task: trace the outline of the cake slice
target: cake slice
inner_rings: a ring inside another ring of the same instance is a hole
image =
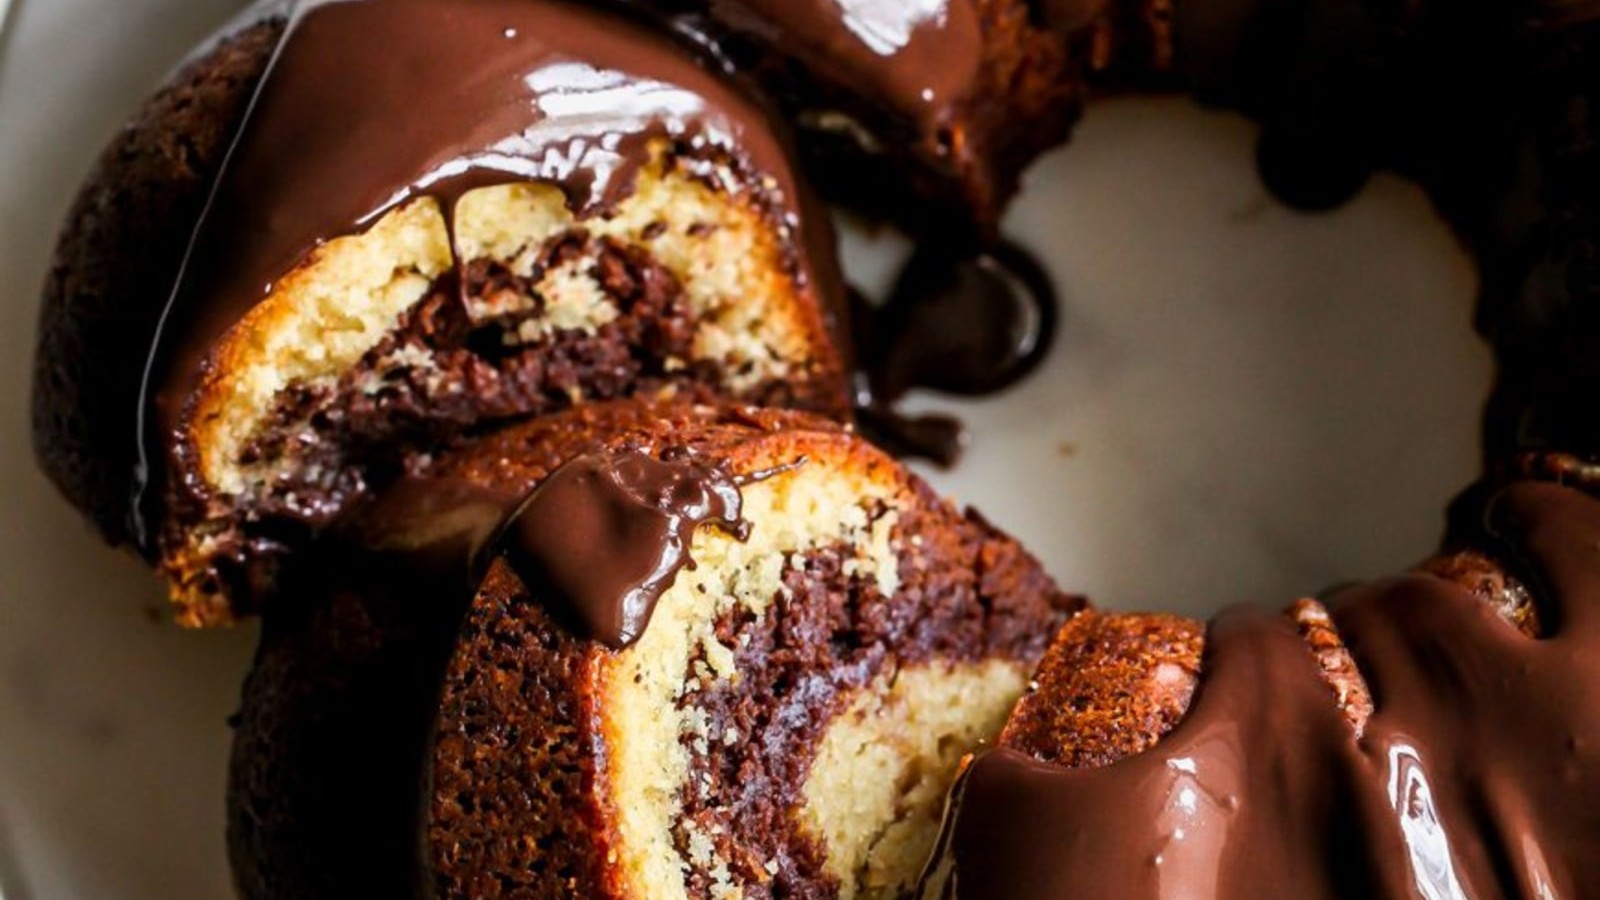
[[[793,175],[782,130],[758,99],[701,66],[691,50],[628,19],[557,0],[388,0],[381,2],[297,4],[292,13],[241,28],[181,72],[114,143],[70,218],[46,294],[35,405],[36,441],[48,472],[115,540],[131,539],[162,563],[185,624],[225,621],[270,593],[281,554],[334,522],[349,503],[404,468],[407,460],[495,422],[617,396],[724,398],[848,415],[847,377],[831,324],[840,292],[830,229]]]
[[[628,403],[597,404],[522,424],[472,443],[354,516],[372,570],[392,573],[327,601],[267,613],[261,653],[246,690],[233,764],[230,841],[241,888],[250,898],[347,896],[353,891],[406,896],[421,884],[436,897],[899,897],[912,887],[934,836],[944,792],[961,754],[997,732],[1054,630],[1082,604],[1060,593],[1025,551],[976,516],[959,512],[887,456],[830,423],[804,414]],[[467,589],[414,573],[447,571],[467,557],[479,559]]]

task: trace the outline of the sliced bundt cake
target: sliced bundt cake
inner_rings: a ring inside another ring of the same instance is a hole
[[[1286,617],[1228,612],[1208,626],[1179,618],[1084,614],[1066,625],[992,750],[968,761],[951,801],[943,841],[924,880],[923,895],[938,897],[1462,897],[1579,895],[1600,876],[1600,755],[1600,661],[1600,557],[1600,502],[1571,487],[1510,478],[1465,494],[1448,550],[1409,576],[1338,591],[1323,605],[1301,600]],[[1520,472],[1574,484],[1582,474],[1570,459],[1522,464]]]
[[[297,3],[289,17],[252,25],[188,67],[119,138],[73,214],[46,297],[36,407],[39,450],[53,477],[115,537],[132,536],[163,561],[186,623],[226,620],[272,579],[276,550],[330,523],[352,498],[391,476],[412,452],[431,451],[481,424],[622,395],[724,397],[845,414],[848,383],[829,328],[839,287],[826,217],[811,214],[781,138],[762,106],[667,38],[620,18],[559,0],[363,0]]]
[[[350,540],[364,547],[364,564],[339,563],[363,590],[266,611],[264,645],[246,692],[233,764],[230,845],[245,895],[303,900],[371,889],[392,897],[423,883],[436,897],[894,897],[910,890],[935,835],[942,796],[961,754],[997,731],[1053,632],[1082,602],[1062,595],[1022,548],[975,516],[960,513],[881,452],[826,421],[800,414],[686,406],[660,408],[631,401],[591,405],[529,422],[474,442],[355,514]],[[440,575],[476,557],[471,590]]]

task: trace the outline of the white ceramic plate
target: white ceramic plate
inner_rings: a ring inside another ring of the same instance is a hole
[[[1063,338],[1044,370],[999,400],[971,404],[917,397],[916,406],[959,410],[976,438],[964,465],[933,480],[1026,539],[1063,583],[1111,606],[1205,613],[1235,601],[1277,605],[1336,581],[1385,573],[1424,555],[1437,537],[1444,501],[1473,475],[1478,408],[1488,382],[1488,357],[1468,332],[1474,273],[1415,189],[1381,178],[1353,205],[1329,216],[1298,216],[1270,202],[1254,177],[1248,124],[1177,101],[1113,102],[1094,108],[1073,147],[1038,166],[1008,228],[1047,259],[1062,292]],[[232,0],[21,0],[0,60],[0,437],[0,893],[39,900],[215,898],[229,895],[222,837],[226,721],[252,648],[253,629],[189,634],[159,623],[160,590],[137,563],[103,547],[33,469],[26,407],[36,301],[56,227],[79,178],[124,115],[188,47],[240,4]],[[857,238],[846,254],[850,270],[869,288],[888,278],[900,249],[893,240]]]

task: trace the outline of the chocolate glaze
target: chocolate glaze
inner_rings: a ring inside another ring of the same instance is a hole
[[[1057,300],[1049,275],[1028,250],[1012,242],[1000,242],[975,255],[965,255],[934,243],[923,244],[902,271],[888,302],[874,312],[862,345],[864,362],[875,396],[890,403],[917,387],[963,396],[981,396],[1001,392],[1031,373],[1048,351],[1055,335]]]
[[[924,459],[944,468],[952,467],[958,463],[969,441],[965,424],[956,417],[937,413],[910,415],[900,412],[885,404],[876,403],[865,392],[856,410],[857,423],[864,435],[892,455],[904,459]]]
[[[504,480],[421,471],[404,475],[367,502],[347,512],[332,528],[335,558],[372,560],[371,569],[387,567],[404,581],[417,579],[449,589],[474,590],[492,558],[503,555],[536,595],[588,636],[620,650],[641,637],[657,602],[683,568],[694,566],[688,552],[694,529],[710,523],[743,541],[749,527],[741,518],[742,488],[803,466],[805,459],[750,473],[732,475],[680,448],[667,448],[657,458],[636,450],[592,451],[573,458],[525,491]]]
[[[498,541],[517,573],[542,596],[577,619],[588,636],[620,650],[641,637],[659,599],[683,568],[692,564],[688,549],[696,527],[711,523],[742,540],[748,536],[749,524],[741,519],[742,497],[733,477],[684,453],[659,460],[635,451],[612,454],[587,454],[568,462],[542,482],[508,521]]]
[[[983,51],[983,36],[973,0],[904,0],[895,3],[878,0],[707,0],[711,15],[724,25],[750,34],[792,56],[825,77],[860,93],[886,111],[915,123],[922,142],[937,146],[939,129],[947,123],[956,104],[967,100],[977,78]]]
[[[1332,601],[1333,618],[1375,697],[1376,708],[1360,738],[1344,723],[1307,650],[1286,618],[1246,612],[1225,613],[1211,627],[1203,681],[1186,719],[1154,749],[1103,768],[1069,771],[1009,750],[990,751],[971,763],[955,792],[943,842],[947,897],[1057,898],[1206,896],[1381,897],[1404,898],[1577,897],[1600,879],[1600,601],[1600,502],[1560,485],[1518,483],[1497,495],[1487,510],[1486,529],[1542,586],[1555,627],[1541,639],[1527,637],[1466,590],[1432,576],[1416,575],[1348,590]]]
[[[557,185],[578,215],[599,215],[627,193],[653,139],[664,138],[704,163],[703,178],[759,174],[770,189],[764,200],[792,229],[801,194],[788,175],[785,150],[762,109],[668,40],[616,17],[562,2],[495,0],[301,0],[294,8],[278,49],[218,177],[150,355],[140,402],[140,460],[136,474],[135,533],[148,546],[149,480],[160,475],[166,447],[182,458],[182,420],[217,340],[323,241],[367,228],[389,211],[419,197],[436,197],[448,222],[458,197],[477,186],[529,180]],[[808,259],[799,259],[797,276],[809,280]]]
[[[1329,878],[1334,821],[1325,802],[1303,808],[1324,792],[1329,767],[1325,748],[1349,741],[1348,731],[1299,636],[1288,618],[1244,611],[1221,616],[1208,637],[1207,676],[1186,719],[1153,750],[1098,770],[1066,770],[1007,749],[988,752],[969,765],[956,789],[946,838],[954,867],[944,896],[967,898],[1091,898],[1289,896],[1312,898],[1330,896],[1328,889],[1304,890]]]
[[[946,416],[909,417],[894,411],[893,404],[917,387],[960,396],[981,396],[1002,392],[1031,373],[1049,351],[1056,332],[1057,300],[1049,275],[1028,250],[1013,242],[999,242],[974,255],[937,243],[922,244],[902,271],[888,301],[877,308],[858,298],[852,318],[864,381],[857,402],[859,422],[874,440],[900,455],[920,457],[948,466],[957,460],[966,441],[960,421]]]

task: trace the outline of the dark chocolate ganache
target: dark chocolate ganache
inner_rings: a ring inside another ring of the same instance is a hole
[[[532,587],[579,622],[586,635],[619,650],[641,637],[658,601],[684,567],[692,564],[688,547],[697,526],[711,524],[743,541],[750,527],[742,518],[742,497],[736,481],[724,471],[682,453],[657,459],[636,451],[613,454],[587,454],[570,461],[550,475],[511,516],[498,540],[513,568]]]
[[[1522,482],[1501,491],[1488,506],[1484,529],[1540,588],[1546,630],[1539,639],[1525,636],[1474,595],[1441,579],[1419,574],[1342,591],[1330,603],[1334,620],[1372,691],[1377,708],[1359,735],[1343,720],[1309,653],[1286,618],[1248,611],[1225,614],[1211,626],[1203,679],[1187,718],[1152,750],[1099,769],[1068,770],[1009,750],[993,750],[972,761],[954,794],[944,841],[945,896],[967,898],[1368,897],[1440,899],[1581,897],[1600,883],[1600,651],[1600,502],[1568,487]]]
[[[962,424],[952,417],[933,414],[909,417],[893,407],[912,389],[926,389],[957,396],[985,396],[1002,392],[1032,373],[1053,345],[1058,314],[1056,293],[1047,270],[1024,246],[1002,240],[974,253],[933,241],[919,247],[903,269],[887,301],[878,307],[861,300],[853,305],[852,324],[861,375],[856,406],[859,422],[870,438],[897,455],[924,458],[948,467],[957,461],[967,441]]]
[[[876,397],[893,402],[918,387],[961,396],[983,396],[1003,391],[1029,374],[1045,356],[1054,337],[1057,309],[1055,292],[1048,274],[1028,250],[1012,242],[999,242],[973,255],[932,242],[920,247],[900,274],[887,303],[872,312],[861,341],[861,354]]]
[[[449,222],[457,199],[471,189],[499,183],[535,181],[559,186],[576,216],[600,215],[626,196],[654,141],[665,140],[705,163],[700,175],[727,189],[758,190],[783,229],[798,229],[800,193],[788,170],[786,148],[761,105],[668,38],[627,20],[574,3],[508,0],[300,0],[292,9],[281,40],[212,190],[152,349],[140,401],[140,461],[135,477],[135,531],[146,546],[150,480],[163,474],[168,452],[182,456],[182,422],[216,341],[326,240],[364,230],[383,215],[420,197],[435,197]],[[810,282],[809,260],[796,259],[797,277]]]
[[[735,474],[683,447],[669,447],[653,454],[634,449],[591,450],[567,461],[527,489],[511,481],[470,474],[417,472],[400,478],[366,502],[348,511],[333,528],[334,543],[343,551],[376,560],[395,577],[473,591],[493,558],[504,558],[538,598],[583,635],[622,650],[642,636],[657,603],[683,569],[694,565],[689,550],[694,531],[705,524],[744,541],[750,525],[742,519],[742,488],[803,466],[803,458],[770,469]]]

